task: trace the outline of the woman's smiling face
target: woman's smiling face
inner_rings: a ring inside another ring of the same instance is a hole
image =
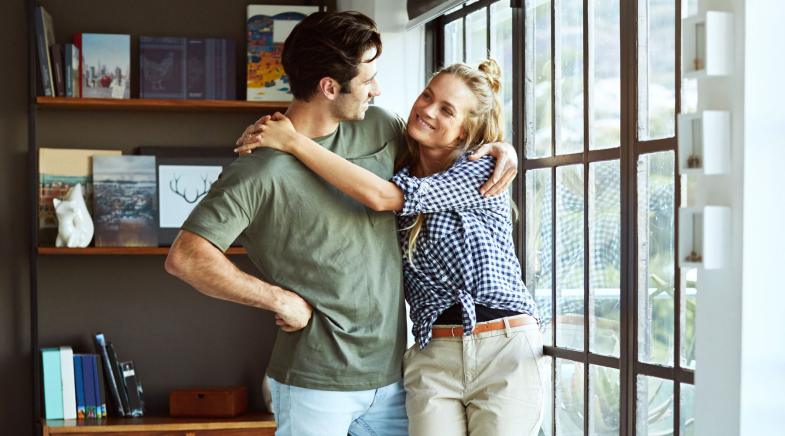
[[[422,147],[447,148],[456,148],[465,135],[463,125],[470,108],[477,104],[476,98],[464,82],[456,76],[446,73],[441,73],[434,77],[416,100],[409,115],[406,133]]]

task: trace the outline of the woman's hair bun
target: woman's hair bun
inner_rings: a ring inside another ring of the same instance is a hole
[[[500,67],[497,62],[493,59],[489,58],[481,62],[478,67],[478,70],[482,72],[485,76],[488,81],[493,92],[497,94],[499,93],[501,86],[501,76],[502,72]]]

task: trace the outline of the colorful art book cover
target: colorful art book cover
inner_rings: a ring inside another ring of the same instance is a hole
[[[187,70],[186,59],[187,38],[179,37],[157,37],[141,36],[139,40],[140,48],[140,98],[186,99]]]
[[[94,206],[95,242],[96,247],[108,247],[157,246],[156,162],[154,156],[97,156],[93,160]]]
[[[65,197],[69,189],[78,183],[82,184],[87,206],[92,204],[93,188],[91,159],[95,156],[121,156],[121,150],[64,149],[40,148],[39,156],[39,246],[53,246],[56,238],[58,225],[52,199]]]
[[[308,15],[318,11],[318,6],[290,6],[248,5],[247,10],[247,101],[288,101],[292,99],[287,78],[284,72],[281,62],[281,56],[284,42],[295,25]]]
[[[74,35],[74,43],[80,50],[82,58],[81,83],[82,98],[109,98],[126,99],[130,98],[130,68],[131,52],[130,35],[114,34],[101,34],[82,33]]]

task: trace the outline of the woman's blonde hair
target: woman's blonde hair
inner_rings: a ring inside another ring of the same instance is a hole
[[[499,93],[501,86],[501,70],[497,62],[492,59],[485,59],[476,69],[463,63],[458,63],[442,68],[433,75],[429,81],[443,74],[450,74],[462,80],[476,98],[476,105],[467,112],[463,121],[464,137],[458,145],[456,156],[478,149],[482,144],[503,141],[504,126],[503,121],[503,109]],[[416,245],[416,241],[424,222],[423,214],[418,214],[412,225],[402,230],[408,230],[407,254],[409,261],[413,264],[413,255]],[[417,164],[419,145],[407,135],[407,147],[398,162],[398,168],[406,166],[412,167]]]

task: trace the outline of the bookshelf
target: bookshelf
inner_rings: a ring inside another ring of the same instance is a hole
[[[198,38],[218,37],[234,39],[237,47],[237,96],[245,97],[245,7],[254,0],[83,0],[68,3],[55,0],[26,0],[28,23],[28,172],[29,196],[28,215],[31,221],[29,268],[31,324],[33,423],[36,435],[71,434],[273,435],[274,425],[271,415],[262,412],[261,382],[277,331],[271,313],[209,298],[164,272],[163,263],[169,247],[92,247],[75,249],[38,246],[38,148],[119,149],[130,155],[138,146],[231,146],[245,127],[262,115],[286,109],[286,102],[249,102],[245,101],[140,99],[138,87],[138,36],[186,36]],[[115,418],[79,421],[43,420],[40,348],[68,344],[78,352],[95,352],[91,335],[101,330],[115,345],[122,360],[133,360],[145,392],[146,418]],[[131,34],[131,99],[123,100],[42,97],[35,40],[34,9],[42,4],[53,17],[56,42],[69,42],[74,32]],[[250,414],[233,419],[196,419],[168,418],[168,394],[172,389],[199,386],[237,386],[248,386]],[[259,274],[242,249],[233,247],[226,252],[240,269],[251,274]],[[336,1],[282,0],[276,4],[310,4],[335,9]]]

